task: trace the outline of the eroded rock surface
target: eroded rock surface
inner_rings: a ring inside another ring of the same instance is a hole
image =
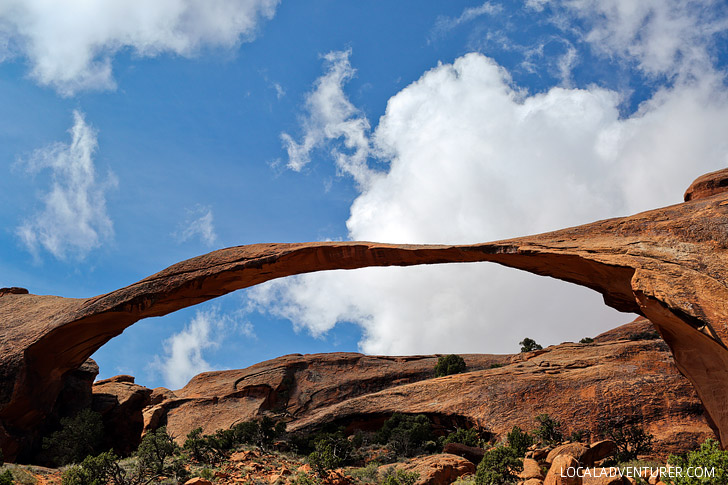
[[[220,250],[182,262],[127,287],[93,298],[81,299],[0,292],[0,319],[3,323],[0,339],[0,438],[4,455],[13,459],[27,445],[22,438],[41,425],[54,406],[67,373],[79,367],[95,350],[139,319],[161,315],[275,278],[314,271],[380,266],[489,261],[583,285],[601,293],[607,306],[648,316],[672,350],[678,369],[692,381],[724,444],[728,443],[728,351],[724,343],[728,337],[728,288],[725,283],[728,258],[728,193],[712,190],[688,202],[627,217],[606,220],[549,233],[489,243],[458,246],[428,245],[401,245],[358,242],[336,242],[289,244],[257,244]]]
[[[355,429],[376,430],[393,412],[426,413],[441,431],[474,426],[500,439],[516,424],[526,431],[535,428],[535,415],[546,413],[563,423],[567,436],[574,431],[588,431],[596,439],[610,419],[625,417],[633,424],[641,425],[656,436],[656,448],[663,452],[682,452],[715,435],[707,424],[703,408],[692,386],[676,369],[668,349],[647,320],[641,319],[598,336],[593,344],[564,343],[536,353],[509,355],[463,355],[468,367],[466,373],[434,379],[436,356],[380,357],[349,353],[340,353],[284,356],[240,370],[208,372],[194,377],[188,385],[160,403],[150,407],[156,414],[152,428],[162,423],[180,443],[192,429],[202,425],[205,433],[227,428],[236,423],[270,413],[287,421],[289,430],[313,430],[331,423]],[[476,462],[480,460],[445,449]]]

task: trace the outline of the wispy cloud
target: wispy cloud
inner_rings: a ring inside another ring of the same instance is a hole
[[[208,246],[213,246],[217,240],[217,236],[214,226],[213,213],[210,207],[198,206],[193,209],[187,209],[187,215],[186,219],[181,225],[179,230],[172,235],[180,242],[185,242],[197,236],[202,242]]]
[[[630,0],[573,0],[549,2],[555,22],[573,31],[573,21],[571,25],[563,19],[575,16],[584,23],[583,40],[588,43],[595,52],[609,59],[618,59],[635,66],[648,76],[666,76],[670,78],[681,79],[700,77],[702,70],[713,68],[712,48],[719,35],[728,32],[728,5],[718,0],[645,0],[637,2]],[[543,10],[545,2],[531,2],[532,7]]]
[[[115,177],[110,173],[104,181],[97,180],[93,157],[97,147],[96,131],[86,122],[81,112],[74,111],[74,124],[70,131],[71,144],[58,143],[36,151],[26,160],[20,160],[17,164],[31,174],[36,174],[44,170],[51,170],[51,189],[42,196],[44,208],[32,216],[16,229],[16,233],[28,250],[38,257],[41,247],[57,258],[62,260],[71,256],[82,260],[88,253],[113,238],[113,226],[106,209],[106,191],[117,184]]]
[[[454,29],[461,25],[473,20],[484,15],[494,15],[499,13],[503,10],[501,5],[487,1],[479,6],[466,8],[458,17],[452,17],[442,16],[438,17],[430,35],[431,39],[435,39],[444,35],[449,31]]]
[[[0,59],[17,56],[27,57],[31,66],[31,76],[41,84],[51,86],[64,95],[71,95],[83,89],[109,89],[115,86],[112,71],[112,57],[121,50],[132,49],[136,55],[148,57],[167,52],[190,57],[207,46],[233,47],[244,41],[253,40],[261,20],[273,18],[279,0],[171,0],[163,1],[129,0],[118,2],[97,2],[81,0],[50,2],[43,0],[6,0],[0,3]]]
[[[212,365],[205,358],[206,352],[219,348],[225,336],[232,332],[237,331],[249,338],[256,339],[252,323],[244,321],[240,322],[233,316],[226,314],[221,314],[217,306],[205,311],[198,310],[192,320],[183,329],[163,342],[164,352],[163,356],[156,356],[150,365],[151,370],[162,375],[166,385],[172,389],[182,388],[194,375],[213,369]]]
[[[330,145],[330,152],[340,172],[351,175],[361,187],[369,185],[377,173],[366,164],[370,152],[369,135],[370,125],[365,116],[350,102],[343,89],[344,85],[354,76],[356,71],[352,68],[349,59],[352,50],[327,53],[324,57],[326,73],[315,81],[314,89],[306,96],[306,114],[302,121],[303,131],[302,141],[296,142],[292,136],[287,133],[282,133],[281,138],[288,155],[287,167],[298,172],[309,163],[312,151],[326,144]],[[341,142],[336,145],[331,142]]]

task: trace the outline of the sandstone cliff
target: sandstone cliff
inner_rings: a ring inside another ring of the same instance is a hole
[[[287,420],[289,430],[312,430],[332,423],[354,429],[377,429],[394,412],[427,414],[443,431],[456,427],[475,426],[499,438],[515,424],[527,430],[535,427],[534,416],[545,412],[565,424],[566,432],[587,431],[598,437],[602,425],[615,417],[643,425],[656,436],[656,447],[663,452],[683,451],[714,435],[707,423],[702,405],[690,383],[677,371],[667,346],[656,334],[647,319],[638,320],[597,337],[592,344],[566,343],[530,353],[511,355],[463,355],[468,366],[466,373],[434,379],[436,356],[380,357],[343,353],[284,356],[240,370],[209,372],[196,376],[182,389],[169,394],[167,399],[144,411],[149,418],[155,410],[153,425],[165,424],[172,435],[182,442],[189,431],[200,425],[208,433],[267,413]]]

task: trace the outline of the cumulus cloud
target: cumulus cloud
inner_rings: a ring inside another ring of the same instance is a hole
[[[154,56],[167,52],[185,56],[193,55],[205,46],[218,47],[231,47],[254,38],[259,24],[262,20],[272,18],[279,0],[166,0],[149,2],[144,0],[113,0],[98,2],[79,0],[52,2],[41,0],[7,0],[0,3],[0,59],[14,55],[27,57],[31,66],[31,76],[43,85],[50,85],[66,96],[84,89],[106,89],[115,87],[112,72],[112,57],[120,51],[129,50],[142,57]]]
[[[350,102],[343,89],[344,85],[354,76],[356,71],[352,68],[349,59],[352,50],[331,52],[323,56],[327,72],[317,80],[313,89],[306,97],[305,106],[306,112],[302,122],[304,134],[301,141],[297,143],[289,133],[282,133],[281,138],[288,155],[288,167],[297,172],[310,162],[311,152],[327,144],[338,142],[329,150],[340,172],[351,175],[360,186],[368,186],[377,173],[367,165],[367,157],[370,150],[369,141],[370,125],[365,116]]]
[[[42,247],[58,259],[64,259],[71,256],[82,260],[88,253],[113,237],[113,226],[106,209],[106,191],[116,185],[116,178],[111,174],[104,180],[98,181],[93,157],[97,147],[96,132],[85,120],[80,112],[74,111],[74,124],[70,131],[71,144],[58,143],[36,151],[26,160],[20,160],[18,164],[30,174],[36,174],[46,169],[51,171],[51,189],[42,196],[44,207],[16,229],[17,234],[25,246],[37,257]]]
[[[213,246],[217,240],[217,236],[214,226],[213,213],[210,207],[197,206],[193,209],[187,209],[187,218],[178,231],[174,235],[179,242],[185,242],[197,236],[202,242],[208,246]]]
[[[709,68],[661,87],[630,116],[619,115],[623,94],[592,85],[583,89],[558,87],[533,95],[516,86],[506,71],[490,58],[473,53],[434,68],[390,99],[385,113],[370,138],[366,155],[389,162],[389,171],[371,180],[353,203],[347,225],[350,239],[405,243],[473,243],[541,232],[641,211],[681,201],[684,189],[697,175],[728,165],[728,97],[723,74]],[[254,307],[292,320],[296,326],[319,336],[343,320],[357,323],[364,330],[360,348],[367,353],[496,352],[517,351],[517,342],[527,336],[546,344],[583,338],[631,319],[605,307],[596,293],[564,283],[484,263],[410,268],[378,268],[310,274],[271,282],[247,293]]]
[[[205,358],[205,352],[219,348],[225,335],[231,331],[239,330],[242,334],[250,338],[256,338],[251,322],[238,323],[234,317],[226,314],[221,314],[218,308],[213,307],[205,311],[198,310],[192,320],[185,326],[183,330],[164,341],[164,355],[155,357],[151,364],[152,370],[161,373],[166,386],[172,389],[178,389],[182,387],[195,375],[212,369],[213,367]]]

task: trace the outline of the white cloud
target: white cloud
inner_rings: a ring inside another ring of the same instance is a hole
[[[164,356],[156,356],[150,365],[152,370],[162,374],[166,386],[172,389],[178,389],[182,387],[195,375],[213,368],[204,357],[205,351],[214,350],[220,346],[224,337],[229,331],[236,330],[250,338],[255,338],[254,330],[250,322],[237,323],[232,316],[220,313],[216,306],[206,311],[198,310],[194,317],[184,329],[164,341]]]
[[[306,116],[303,121],[304,134],[302,142],[296,142],[288,133],[282,133],[281,138],[287,151],[289,160],[287,166],[297,172],[309,163],[312,151],[334,141],[341,141],[343,147],[338,145],[331,148],[331,154],[340,172],[351,175],[361,187],[369,186],[376,173],[367,164],[367,159],[370,149],[368,136],[370,128],[368,120],[349,100],[343,90],[343,86],[356,74],[348,59],[352,50],[327,53],[324,57],[327,72],[316,81],[314,89],[306,97]]]
[[[112,173],[105,181],[98,181],[92,157],[97,147],[96,131],[86,123],[82,113],[74,110],[74,124],[70,131],[72,139],[70,144],[57,143],[35,151],[29,159],[19,161],[19,165],[26,169],[27,173],[35,174],[45,169],[50,169],[52,176],[51,188],[43,197],[44,208],[17,228],[16,232],[25,246],[37,257],[41,247],[60,259],[66,259],[69,255],[81,259],[113,237],[113,225],[106,211],[105,192],[117,183]]]
[[[51,2],[44,0],[6,0],[0,3],[0,58],[16,55],[27,57],[31,65],[31,76],[43,85],[50,85],[66,96],[84,89],[107,89],[115,87],[112,72],[112,58],[117,52],[128,49],[143,57],[154,56],[167,52],[185,56],[192,56],[206,46],[228,48],[253,39],[260,21],[272,18],[279,0],[116,0],[96,1],[74,0],[59,2]]]
[[[677,78],[700,77],[703,71],[712,67],[712,61],[710,52],[715,35],[728,30],[728,17],[725,3],[720,0],[566,0],[562,2],[551,2],[555,6],[565,6],[569,14],[574,14],[587,23],[585,38],[597,52],[608,57],[617,57],[632,63],[645,73],[652,76],[664,75]],[[542,6],[544,2],[535,2]]]
[[[728,95],[721,75],[707,69],[700,77],[660,89],[631,116],[620,118],[621,94],[592,86],[587,89],[556,88],[531,96],[514,86],[506,71],[481,54],[467,54],[451,64],[440,65],[391,98],[371,138],[369,155],[376,154],[390,163],[389,171],[365,186],[353,204],[347,225],[350,239],[403,243],[473,243],[547,231],[680,202],[686,186],[699,174],[728,165]],[[317,273],[271,282],[247,292],[253,305],[288,319],[318,335],[342,321],[354,321],[363,328],[362,350],[371,353],[494,352],[517,351],[517,342],[527,335],[546,345],[590,335],[629,320],[604,306],[596,292],[485,263],[436,267],[394,268]]]
[[[199,237],[200,240],[208,246],[213,246],[217,239],[217,235],[215,231],[213,217],[212,209],[208,207],[197,206],[196,208],[187,210],[187,217],[181,228],[174,235],[179,242],[184,242],[194,237]]]
[[[487,1],[479,6],[465,8],[461,14],[456,18],[444,16],[440,16],[436,21],[432,34],[433,37],[438,37],[451,30],[478,17],[485,15],[493,15],[499,13],[504,9],[499,5]]]

